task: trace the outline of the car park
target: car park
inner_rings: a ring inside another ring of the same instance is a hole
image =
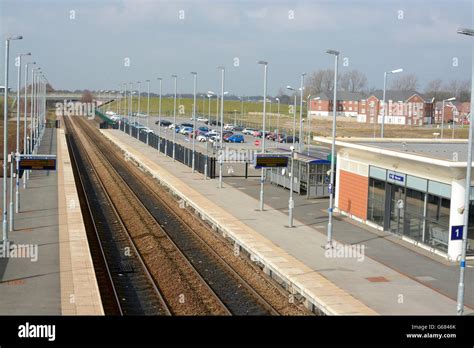
[[[181,123],[180,126],[183,127],[189,127],[194,128],[194,125],[190,123]]]

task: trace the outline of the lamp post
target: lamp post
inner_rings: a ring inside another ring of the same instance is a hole
[[[304,80],[306,73],[302,73],[301,76],[300,98],[300,116],[299,135],[299,150],[300,154],[302,151],[302,147],[304,142],[303,139],[303,120],[302,116],[303,110],[303,104],[304,84]]]
[[[472,154],[473,136],[474,128],[473,124],[474,118],[474,93],[471,92],[470,111],[471,116],[469,124],[468,149],[468,152],[466,164],[466,174],[465,197],[463,215],[464,213],[464,229],[462,239],[462,245],[460,263],[460,274],[457,297],[457,315],[463,315],[464,311],[465,274],[466,260],[467,238],[469,223],[470,190],[472,165]],[[474,30],[470,29],[458,29],[457,33],[474,37]],[[471,75],[474,75],[474,44],[471,49],[473,59],[472,62],[472,70]],[[474,76],[471,77],[471,91],[474,91]]]
[[[400,69],[391,70],[393,71],[384,72],[384,82],[383,91],[382,110],[381,137],[382,138],[384,138],[384,133],[385,115],[385,111],[386,107],[385,106],[386,90],[387,74],[393,74],[403,72],[403,69],[399,68]]]
[[[241,111],[240,126],[242,125],[244,114],[244,96],[242,96],[241,98],[240,96],[241,102]]]
[[[162,79],[163,78],[159,77],[157,79],[159,82],[159,101],[158,120],[158,125],[159,123],[158,134],[159,144],[161,144],[161,122],[162,104]]]
[[[130,82],[130,102],[128,115],[129,125],[129,135],[132,136],[132,124],[131,124],[133,109],[133,82]]]
[[[147,84],[147,111],[146,128],[147,126],[146,135],[146,143],[148,146],[149,140],[149,126],[150,108],[150,80],[146,80]]]
[[[17,82],[17,101],[16,134],[16,151],[15,155],[16,163],[16,173],[15,177],[16,181],[15,190],[15,210],[17,214],[19,211],[19,158],[20,152],[19,154],[20,148],[20,99],[21,77],[21,58],[24,56],[30,56],[32,53],[27,53],[18,55],[18,59]],[[26,105],[26,97],[24,101]],[[26,117],[26,112],[24,116]],[[25,87],[26,90],[26,84]]]
[[[211,110],[210,112],[211,104],[211,99],[213,95],[213,93],[208,92],[207,96],[208,98],[208,119],[210,124],[211,114]]]
[[[135,123],[138,127],[139,120],[140,122],[141,104],[141,82],[139,81],[137,81],[138,87],[138,99],[137,112],[135,118]],[[137,126],[137,139],[139,139],[139,136],[140,130]]]
[[[37,63],[36,62],[32,62],[30,63],[26,63],[25,66],[25,81],[24,102],[24,136],[23,152],[26,156],[29,148],[27,134],[27,104],[28,76],[28,68],[29,64],[33,65]],[[23,176],[23,188],[26,189],[27,179],[27,171]]]
[[[442,102],[442,113],[441,130],[441,139],[443,139],[444,133],[444,122],[445,106],[445,102],[448,101],[453,101],[457,98],[453,97],[450,97],[452,98],[444,99]],[[454,122],[454,118],[453,116],[453,120]]]
[[[220,110],[221,114],[220,135],[220,148],[221,152],[219,156],[219,188],[222,188],[222,181],[223,159],[223,121],[224,115],[223,117],[224,111],[224,96],[225,74],[225,67],[219,65],[218,69],[221,70],[221,108]]]
[[[293,185],[294,179],[293,175],[294,167],[294,153],[295,149],[294,146],[290,146],[291,154],[291,170],[289,174],[290,184],[289,203],[288,202],[289,210],[289,221],[288,225],[290,228],[293,227],[293,211],[294,207],[293,194]]]
[[[340,52],[335,50],[327,50],[326,53],[334,55],[335,59],[334,76],[333,104],[333,112],[332,135],[331,162],[330,183],[330,187],[329,192],[330,196],[328,214],[329,214],[327,230],[327,243],[326,248],[332,248],[333,244],[332,238],[333,226],[332,222],[333,220],[333,200],[334,184],[335,154],[335,148],[336,126],[336,120],[337,98],[337,87],[338,65],[338,60]]]
[[[277,145],[276,145],[278,148],[279,138],[279,130],[280,112],[280,99],[277,97],[275,98],[278,104],[277,109],[277,120],[276,137],[276,141]]]
[[[292,143],[293,148],[295,146],[296,128],[296,106],[297,94],[295,89],[290,86],[288,86],[286,88],[294,92],[294,98],[293,117],[293,136]]]
[[[10,41],[15,40],[21,40],[23,36],[13,36],[5,39],[5,58],[4,65],[5,63],[4,82],[4,133],[3,166],[3,222],[3,242],[5,247],[8,240],[7,204],[7,174],[8,142],[8,83],[9,61],[9,47]]]
[[[195,168],[195,148],[196,128],[196,100],[197,80],[197,72],[191,72],[191,73],[194,77],[193,89],[194,93],[193,98],[194,96],[193,109],[192,113],[193,121],[193,128],[192,135],[193,133],[192,152],[192,171],[194,174]]]
[[[177,75],[170,76],[174,78],[174,90],[173,117],[174,128],[173,129],[173,138],[172,136],[173,141],[172,156],[173,160],[175,160],[176,136],[176,112],[177,84]]]
[[[262,132],[262,144],[261,153],[264,154],[265,152],[266,127],[266,112],[267,90],[267,78],[268,62],[264,61],[258,61],[257,64],[264,66],[264,70],[263,93],[263,109]],[[265,172],[265,168],[261,168],[260,192],[260,211],[264,211],[264,190]]]

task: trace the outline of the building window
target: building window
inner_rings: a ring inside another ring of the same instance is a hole
[[[450,199],[428,194],[428,200],[426,218],[426,226],[427,238],[426,242],[441,250],[447,250],[449,239],[449,227],[450,205]]]
[[[374,178],[369,178],[369,184],[368,205],[368,209],[367,220],[371,221],[380,226],[383,226],[384,222],[385,193],[385,182]]]

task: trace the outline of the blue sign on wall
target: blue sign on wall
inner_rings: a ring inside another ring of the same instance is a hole
[[[400,182],[403,182],[404,180],[404,176],[399,175],[391,173],[389,173],[389,179]]]
[[[451,240],[462,240],[463,236],[463,225],[459,225],[461,226],[452,226],[451,229]]]

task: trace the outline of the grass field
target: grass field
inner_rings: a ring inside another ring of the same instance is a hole
[[[224,123],[241,124],[258,129],[262,128],[262,115],[253,113],[262,113],[263,104],[255,102],[243,102],[243,113],[242,117],[242,103],[238,101],[224,101]],[[433,128],[423,127],[392,125],[385,124],[385,138],[435,138],[435,134],[441,131],[434,125]],[[364,137],[371,138],[380,136],[380,125],[366,124],[354,122],[338,121],[337,126],[337,137]],[[280,132],[292,133],[293,121],[293,114],[289,113],[289,106],[285,104],[280,104],[280,118],[278,122],[277,105],[273,102],[270,114],[270,104],[267,103],[267,114],[266,129],[275,130],[279,124]],[[331,118],[325,119],[318,118],[311,121],[311,129],[312,135],[323,136],[331,136],[332,128]],[[183,98],[177,101],[177,115],[191,117],[193,99]],[[173,114],[173,98],[162,98],[162,116],[169,119]],[[203,106],[202,97],[197,101],[197,114],[208,116],[208,100]],[[455,129],[454,139],[467,139],[468,133],[468,126],[463,128]],[[158,114],[158,98],[150,98],[150,114],[153,116]],[[216,98],[211,100],[211,120],[216,119]],[[111,110],[117,112],[117,105],[115,101],[102,107],[104,111]],[[141,113],[147,113],[147,98],[142,98],[140,105]],[[444,133],[446,139],[451,139],[452,129],[445,125]],[[138,106],[138,98],[134,98],[132,105],[135,113]],[[297,111],[297,133],[299,129],[299,105]],[[304,122],[305,135],[309,131],[306,122]],[[122,101],[121,110],[125,107],[124,101]]]

